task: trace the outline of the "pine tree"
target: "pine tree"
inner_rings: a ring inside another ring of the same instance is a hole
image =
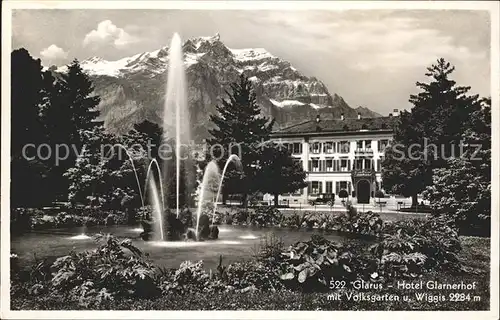
[[[47,169],[45,165],[36,155],[36,149],[40,144],[45,142],[45,137],[39,114],[45,99],[42,90],[43,82],[41,60],[32,58],[28,51],[23,48],[15,50],[11,53],[11,206],[36,206],[47,202],[45,177]]]
[[[260,164],[263,170],[260,173],[258,179],[260,185],[259,188],[260,191],[274,195],[274,203],[277,207],[280,194],[293,192],[299,189],[306,187],[307,183],[305,182],[306,174],[303,170],[301,165],[294,160],[287,149],[274,143],[270,143],[265,146],[262,151],[262,155]]]
[[[428,83],[417,82],[417,86],[422,90],[418,94],[410,96],[410,101],[413,105],[411,112],[402,112],[395,130],[393,143],[386,151],[385,159],[382,164],[383,184],[385,189],[393,193],[412,197],[412,206],[417,205],[417,194],[421,192],[428,186],[432,184],[433,169],[446,166],[446,158],[450,156],[460,141],[463,130],[463,124],[469,119],[471,114],[480,108],[478,96],[466,95],[470,88],[458,86],[449,77],[455,68],[443,59],[439,59],[437,63],[428,68],[426,75],[432,80]]]
[[[242,74],[238,82],[231,84],[231,90],[226,92],[228,96],[229,100],[223,100],[221,104],[216,107],[217,114],[209,116],[211,121],[217,127],[208,131],[213,137],[207,141],[209,152],[213,150],[213,154],[209,154],[208,159],[212,156],[218,159],[219,166],[222,168],[228,158],[232,154],[237,154],[241,156],[243,174],[243,178],[239,180],[239,174],[233,170],[229,171],[225,177],[224,192],[227,195],[229,187],[240,187],[233,191],[241,192],[243,195],[243,203],[246,204],[246,196],[257,189],[257,183],[256,178],[258,170],[258,162],[260,158],[260,144],[265,141],[269,140],[270,135],[274,121],[262,116],[253,91],[251,82]]]
[[[94,88],[87,74],[84,73],[76,59],[68,67],[68,72],[55,79],[48,70],[46,73],[46,79],[44,82],[44,89],[48,97],[48,101],[42,110],[42,117],[48,141],[51,147],[55,149],[57,145],[65,145],[69,147],[70,151],[69,156],[65,159],[59,159],[56,166],[56,159],[53,157],[46,162],[50,164],[50,172],[49,176],[51,188],[53,187],[56,198],[63,199],[67,199],[68,185],[68,181],[63,175],[68,169],[74,166],[78,152],[82,150],[85,138],[81,133],[89,130],[93,130],[96,126],[101,126],[102,123],[95,121],[99,114],[97,107],[100,100],[99,97],[93,95]]]
[[[467,128],[463,134],[463,152],[452,159],[447,160],[447,167],[435,169],[433,173],[433,184],[427,187],[424,194],[430,201],[431,206],[440,214],[444,214],[453,217],[464,232],[468,232],[468,229],[478,228],[483,235],[489,235],[491,219],[491,100],[486,99],[482,101],[482,108],[474,112],[468,121],[464,124]]]

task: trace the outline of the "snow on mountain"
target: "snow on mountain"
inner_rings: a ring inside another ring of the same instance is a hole
[[[253,82],[257,100],[264,114],[275,118],[280,126],[291,124],[315,117],[318,113],[327,118],[337,118],[342,112],[347,117],[356,117],[357,111],[349,107],[345,101],[337,94],[331,95],[325,85],[319,79],[303,75],[287,61],[275,56],[263,48],[253,48],[237,49],[229,48],[222,42],[218,34],[211,37],[197,37],[186,40],[183,45],[184,59],[188,84],[189,107],[193,125],[194,137],[199,138],[206,137],[209,126],[208,115],[215,112],[215,107],[225,95],[225,90],[229,89],[229,85],[237,80],[242,72]],[[99,107],[106,126],[111,132],[122,133],[127,131],[136,123],[147,119],[161,124],[163,108],[166,77],[168,65],[168,46],[149,52],[144,52],[114,61],[110,61],[95,57],[80,62],[81,66],[91,77],[101,101]],[[56,72],[64,73],[68,69],[62,65]],[[367,109],[360,111],[367,113],[372,112]]]

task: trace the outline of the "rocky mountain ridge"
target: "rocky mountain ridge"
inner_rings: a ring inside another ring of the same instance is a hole
[[[380,115],[366,108],[353,109],[336,93],[331,95],[324,83],[314,77],[308,77],[302,74],[287,61],[273,55],[263,48],[239,49],[229,49],[220,39],[220,35],[210,37],[200,37],[189,39],[183,43],[184,60],[188,85],[188,97],[193,136],[198,140],[208,136],[209,114],[215,113],[215,106],[220,103],[220,97],[226,98],[225,90],[243,73],[252,81],[258,102],[264,115],[276,118],[277,128],[312,119],[318,114],[325,118],[339,118],[342,113],[347,117],[356,117],[358,112],[364,117],[375,117]],[[120,134],[129,131],[134,124],[146,120],[161,123],[168,67],[168,46],[151,52],[145,52],[115,61],[108,61],[96,56],[81,62],[81,66],[90,76],[94,83],[96,92],[101,98],[99,108],[106,127],[109,131]],[[66,66],[55,69],[57,73],[66,72]]]

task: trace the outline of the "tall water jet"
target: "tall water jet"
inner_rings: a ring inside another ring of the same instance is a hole
[[[181,40],[179,35],[175,33],[172,38],[169,50],[169,56],[167,84],[163,117],[164,121],[163,126],[164,130],[163,141],[167,143],[175,138],[175,187],[176,215],[179,217],[181,172],[181,145],[187,145],[190,139],[189,114],[187,106],[186,79],[185,81],[184,59]],[[165,162],[163,171],[165,179],[170,175],[167,162]]]
[[[156,222],[155,225],[158,226],[158,231],[160,236],[160,240],[165,240],[164,233],[164,228],[163,215],[164,209],[161,205],[158,193],[158,190],[155,183],[154,179],[149,179],[150,195],[151,202],[153,207],[153,213],[155,217]]]
[[[233,154],[233,155],[229,156],[223,168],[223,170],[220,179],[219,185],[217,191],[217,192],[214,203],[214,211],[212,224],[214,223],[216,214],[217,205],[223,182],[228,165],[232,162],[236,163],[237,169],[241,171],[241,161],[239,157],[237,155]]]
[[[199,233],[199,225],[200,217],[202,213],[203,205],[205,201],[207,190],[210,185],[210,183],[219,179],[219,169],[216,162],[213,160],[209,162],[205,169],[202,181],[200,188],[196,218],[196,227],[195,231],[197,236]],[[210,199],[214,197],[208,197]]]

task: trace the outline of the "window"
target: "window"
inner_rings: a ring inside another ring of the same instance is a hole
[[[355,170],[362,170],[363,168],[363,159],[356,159],[354,164],[355,168]]]
[[[371,142],[373,141],[369,140],[365,140],[364,143],[364,148],[367,149],[371,149]]]
[[[350,149],[350,143],[347,141],[341,141],[340,144],[340,152],[343,153],[349,153]]]
[[[349,181],[337,181],[336,184],[336,190],[335,190],[337,194],[341,191],[339,190],[345,190],[349,193],[347,194],[351,194],[351,182]]]
[[[321,143],[319,142],[314,142],[310,144],[310,151],[315,154],[319,154],[321,151]]]
[[[379,141],[379,150],[380,152],[384,152],[385,148],[388,146],[389,142],[389,140],[385,139]]]
[[[340,184],[340,189],[344,189],[347,190],[347,181],[341,181]]]
[[[309,194],[312,195],[317,195],[321,193],[321,189],[322,185],[321,181],[311,181],[309,185]]]
[[[291,150],[293,154],[301,154],[302,152],[302,143],[298,142],[291,144],[292,146],[292,150]]]
[[[356,141],[356,148],[359,149],[363,149],[363,141]]]
[[[364,159],[364,168],[368,170],[371,170],[372,168],[372,159]]]
[[[323,145],[323,152],[329,154],[333,153],[334,151],[334,143],[332,142],[325,142]]]
[[[334,159],[332,158],[327,158],[325,161],[325,171],[329,172],[333,172],[334,170]]]
[[[319,168],[319,159],[313,159],[312,162],[312,171],[316,172],[320,171]]]
[[[341,159],[340,162],[340,171],[347,172],[345,171],[349,171],[349,161],[350,163],[349,159]]]
[[[327,180],[325,188],[326,187],[325,193],[327,194],[331,194],[334,193],[333,190],[333,183],[332,181],[328,181]]]
[[[320,170],[320,162],[318,158],[314,158],[309,161],[309,171],[312,172],[319,172]]]

